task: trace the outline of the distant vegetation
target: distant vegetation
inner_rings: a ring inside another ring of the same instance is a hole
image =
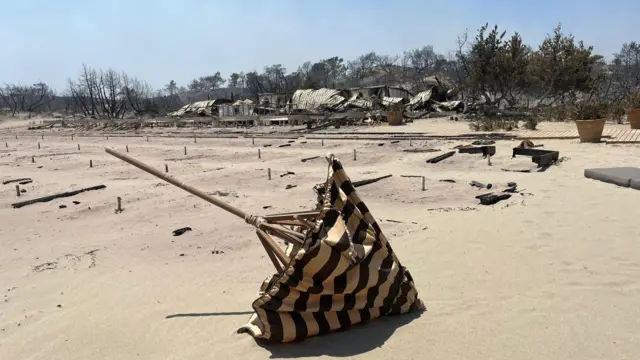
[[[142,79],[110,69],[100,70],[84,65],[76,79],[69,78],[66,89],[53,90],[45,82],[31,85],[7,84],[0,86],[0,107],[11,114],[18,112],[56,112],[112,119],[124,117],[126,113],[162,115],[192,101],[220,98],[256,98],[258,93],[291,93],[300,88],[341,88],[380,85],[400,86],[415,93],[428,88],[434,76],[448,84],[468,103],[482,103],[486,106],[513,109],[532,109],[543,114],[548,120],[563,120],[571,117],[572,111],[566,107],[593,102],[600,107],[606,104],[606,112],[611,118],[621,119],[626,108],[640,106],[636,95],[640,89],[640,44],[632,41],[621,46],[621,50],[608,60],[596,53],[592,47],[563,32],[561,26],[557,26],[537,48],[527,45],[518,33],[509,34],[496,26],[485,25],[471,38],[465,32],[458,38],[456,50],[448,54],[438,53],[430,46],[409,50],[399,55],[387,55],[370,52],[348,62],[337,56],[302,64],[294,71],[289,71],[279,64],[267,66],[261,72],[255,71],[232,73],[226,80],[219,72],[198,78],[183,86],[172,80],[162,89],[154,89]]]

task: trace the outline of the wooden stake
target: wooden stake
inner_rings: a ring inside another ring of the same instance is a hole
[[[426,185],[425,178],[426,177],[422,176],[422,191],[425,191],[426,189]]]
[[[40,142],[38,142],[38,149],[42,148],[41,147]]]
[[[8,143],[6,141],[5,146],[8,147]]]
[[[77,148],[78,152],[80,150],[80,146],[78,143]]]
[[[268,168],[268,180],[271,180],[271,170],[272,169]]]
[[[122,212],[121,201],[121,197],[117,197],[117,207],[116,212]]]
[[[93,166],[91,158],[89,164],[91,169]]]
[[[74,140],[74,134],[71,135],[71,140]]]
[[[16,141],[18,138],[17,134],[15,137]]]
[[[165,173],[168,173],[168,164],[165,164]]]
[[[324,146],[324,139],[322,139],[322,141],[321,145]]]
[[[410,138],[410,144],[409,144],[411,148],[412,146],[412,141]]]
[[[107,134],[106,139],[107,140],[109,140],[109,136]]]
[[[353,160],[355,161],[357,160],[356,153],[356,149],[354,149],[353,152]]]
[[[258,159],[261,159],[261,151],[262,150],[258,149]]]
[[[185,145],[184,150],[184,154],[186,157],[187,153],[187,149]]]
[[[44,135],[43,136],[42,134],[41,139],[44,140]]]
[[[19,198],[21,196],[20,189],[18,184],[15,185],[16,190],[16,194]]]
[[[128,145],[126,145],[126,151],[128,154],[129,150]]]
[[[194,138],[194,143],[197,143],[197,139],[195,135]]]
[[[252,138],[252,145],[255,145],[255,138]]]
[[[32,156],[32,163],[35,163],[35,158],[36,157]]]
[[[149,136],[147,136],[146,139],[147,143],[149,140]]]

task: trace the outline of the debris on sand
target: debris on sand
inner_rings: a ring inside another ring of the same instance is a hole
[[[320,157],[318,156],[312,156],[314,157],[305,158],[300,161],[305,162],[312,160],[317,159]]]
[[[33,180],[30,178],[17,178],[19,179],[14,179],[6,180],[2,182],[3,185],[12,183],[17,182],[21,183],[22,184],[21,182],[27,181],[31,182]]]
[[[21,207],[41,202],[48,202],[55,199],[60,198],[74,196],[83,192],[104,189],[107,187],[104,185],[99,185],[93,187],[85,188],[73,191],[52,195],[47,196],[26,201],[16,203],[12,204],[12,208],[21,208]]]
[[[511,197],[511,194],[502,193],[502,194],[489,193],[487,194],[481,195],[477,197],[482,205],[492,205],[500,201],[508,199]]]
[[[173,231],[173,236],[180,236],[184,234],[184,233],[188,231],[192,231],[193,230],[189,227],[182,227],[184,228],[180,228]]]
[[[485,185],[485,184],[479,182],[474,180],[475,181],[471,181],[470,184],[471,186],[476,187],[482,189],[491,189],[493,185],[489,183]]]
[[[437,163],[454,155],[455,155],[456,152],[455,151],[452,151],[448,152],[430,159],[426,160],[427,163],[431,163],[433,164]]]
[[[410,148],[412,149],[404,149],[403,152],[414,153],[425,153],[438,152],[442,150],[438,149],[434,149],[430,148],[424,149],[414,148]]]
[[[388,174],[390,175],[387,175],[371,179],[362,180],[353,182],[352,184],[354,187],[358,187],[370,184],[387,178],[392,177],[392,174]]]

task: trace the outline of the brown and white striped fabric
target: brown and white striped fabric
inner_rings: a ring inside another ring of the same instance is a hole
[[[291,260],[282,275],[275,275],[263,283],[259,297],[252,305],[255,311],[248,324],[239,329],[239,333],[248,332],[257,338],[283,342],[297,341],[309,337],[347,328],[384,315],[405,313],[417,309],[424,309],[410,274],[400,263],[373,216],[360,198],[339,161],[333,155],[327,154],[330,164],[321,213],[316,221],[316,228],[308,233],[304,246],[291,255]]]

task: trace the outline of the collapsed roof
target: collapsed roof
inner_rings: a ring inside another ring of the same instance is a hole
[[[208,116],[212,116],[212,114],[217,114],[217,111],[214,111],[214,107],[217,107],[218,105],[232,103],[232,101],[227,99],[216,99],[212,100],[199,101],[192,103],[188,104],[177,110],[168,114],[168,116],[173,117],[178,117],[187,115]]]
[[[335,108],[346,100],[347,95],[345,91],[334,89],[322,88],[317,90],[311,89],[304,89],[298,90],[292,95],[291,102],[294,111],[297,110],[310,111],[319,110],[322,108],[328,108],[330,109]]]

